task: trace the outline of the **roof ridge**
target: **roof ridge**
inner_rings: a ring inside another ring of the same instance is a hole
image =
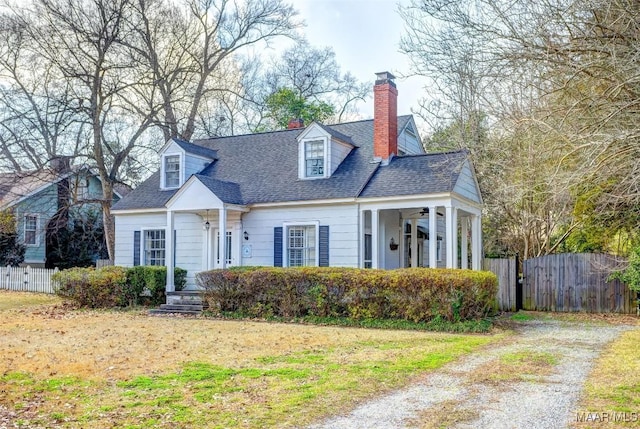
[[[470,152],[466,149],[461,149],[457,150],[453,150],[438,152],[431,152],[419,154],[406,154],[399,156],[394,157],[394,159],[397,158],[419,157],[430,156],[456,154],[460,154],[464,153],[467,154]]]
[[[255,136],[269,134],[281,133],[290,132],[301,131],[307,128],[309,126],[305,126],[305,127],[289,129],[255,132],[251,133],[235,134],[227,136],[212,136],[193,140],[192,144],[201,145],[195,142],[203,142],[222,139],[236,137]],[[323,126],[330,127],[353,124],[357,123],[366,122],[371,122],[375,119],[372,118],[368,119],[364,119],[353,121],[328,124],[317,123]],[[408,114],[406,115],[398,115],[397,118],[412,117],[412,114]]]

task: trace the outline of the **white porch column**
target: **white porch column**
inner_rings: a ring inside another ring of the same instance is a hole
[[[358,227],[359,235],[359,259],[358,265],[359,263],[359,268],[365,268],[365,237],[366,215],[366,210],[360,210],[359,215],[359,229]]]
[[[175,243],[173,243],[174,219],[174,212],[168,209],[167,214],[167,225],[165,233],[165,264],[167,269],[166,278],[166,292],[171,292],[175,291],[174,276],[174,260],[173,256]]]
[[[472,218],[472,270],[481,270],[482,268],[483,257],[482,246],[481,219],[481,215],[474,215]]]
[[[219,252],[217,256],[219,260],[219,264],[218,267],[222,269],[226,268],[226,224],[227,214],[225,206],[219,209],[219,238],[218,236],[219,243]]]
[[[447,268],[457,268],[457,210],[455,207],[447,206],[446,209],[446,255],[447,253],[446,262]]]
[[[468,269],[468,217],[464,216],[466,217],[461,217],[461,264],[460,268],[464,269]]]
[[[243,234],[242,223],[240,222],[234,222],[233,226],[232,235],[232,243],[237,243],[237,245],[232,247],[233,252],[232,255],[232,261],[234,265],[241,266],[243,265],[242,260],[242,247],[245,242]]]
[[[380,247],[379,240],[379,213],[378,209],[372,209],[371,212],[372,243],[372,268],[375,269],[379,268],[379,251]]]
[[[410,258],[411,267],[418,267],[418,255],[417,232],[417,219],[411,219],[411,244],[410,248],[411,254],[411,260]]]
[[[437,268],[437,207],[431,205],[429,208],[429,268]]]

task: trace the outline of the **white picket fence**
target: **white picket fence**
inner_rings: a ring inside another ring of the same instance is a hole
[[[54,292],[53,283],[50,277],[59,270],[58,269],[32,268],[28,266],[26,267],[0,267],[0,289],[16,291],[39,292],[53,294]]]

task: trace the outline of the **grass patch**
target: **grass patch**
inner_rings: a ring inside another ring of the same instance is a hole
[[[534,316],[532,314],[528,313],[519,312],[514,314],[510,317],[510,320],[515,321],[527,321],[534,320]]]
[[[636,417],[640,411],[640,360],[638,356],[638,344],[640,344],[640,328],[623,333],[619,338],[608,345],[603,351],[601,356],[597,361],[585,384],[585,388],[580,403],[579,411],[596,413],[613,412],[630,415],[635,412]],[[640,421],[628,422],[611,420],[607,422],[607,427],[640,427]],[[604,423],[591,421],[580,423],[576,422],[576,426],[582,428],[601,426]]]
[[[453,427],[461,423],[469,422],[478,418],[480,414],[477,410],[462,408],[459,401],[453,400],[447,400],[439,403],[435,406],[426,411],[421,412],[419,417],[412,422],[414,426],[423,429],[436,429]]]
[[[0,290],[0,311],[4,311],[44,305],[62,304],[62,300],[54,295],[38,293],[22,292],[9,291],[5,290]]]
[[[549,375],[553,370],[554,366],[558,364],[558,358],[554,355],[550,353],[531,350],[522,350],[514,352],[502,354],[496,359],[480,366],[474,370],[470,377],[470,381],[474,383],[486,383],[497,384],[522,381],[538,381],[542,377]]]
[[[413,322],[401,319],[353,319],[345,317],[327,317],[309,316],[293,318],[285,318],[272,316],[266,319],[259,319],[265,321],[283,323],[292,323],[307,324],[323,326],[332,326],[353,327],[375,329],[410,330],[458,333],[489,333],[494,325],[491,319],[470,320],[454,322],[450,322],[440,318],[436,318],[429,322]],[[221,314],[217,314],[207,312],[203,313],[208,317],[229,319],[232,320],[257,320],[245,314],[236,312],[225,312]]]

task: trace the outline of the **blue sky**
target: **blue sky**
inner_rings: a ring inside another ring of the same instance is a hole
[[[410,0],[292,0],[294,6],[299,10],[301,18],[307,23],[303,31],[311,44],[315,46],[331,46],[336,54],[337,60],[343,72],[348,70],[361,81],[374,81],[376,72],[389,71],[397,76],[396,83],[399,92],[398,101],[398,114],[410,114],[412,108],[418,109],[417,101],[424,95],[424,80],[418,77],[403,79],[399,75],[409,74],[410,68],[407,56],[399,52],[399,44],[404,25],[403,21],[397,12],[398,4],[407,5]],[[365,104],[360,104],[360,111],[365,119],[373,116],[373,104],[372,99]]]

